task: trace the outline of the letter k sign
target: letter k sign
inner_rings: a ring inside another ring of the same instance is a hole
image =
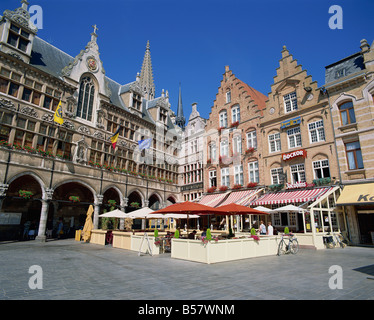
[[[370,194],[362,195],[362,194],[358,197],[357,202],[365,201],[363,202],[374,201],[374,196],[372,196],[369,198],[368,199],[369,195]]]

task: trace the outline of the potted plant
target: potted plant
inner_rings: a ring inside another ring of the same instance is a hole
[[[25,199],[30,199],[33,195],[34,194],[30,191],[24,190],[19,190],[19,196]]]
[[[247,188],[252,188],[256,187],[258,183],[256,182],[251,182],[247,184]]]
[[[216,191],[217,188],[214,186],[207,189],[208,194],[209,193],[212,193]]]
[[[224,186],[221,186],[219,187],[219,191],[225,192],[224,191],[228,190],[228,186],[222,185]]]
[[[241,189],[242,187],[242,185],[240,184],[234,184],[233,189]]]
[[[141,205],[137,202],[134,202],[130,203],[130,206],[134,208],[139,208],[140,206]]]
[[[79,196],[69,196],[69,200],[73,202],[74,203],[80,202],[80,200]]]

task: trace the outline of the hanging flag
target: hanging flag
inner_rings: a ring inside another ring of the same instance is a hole
[[[110,137],[110,138],[112,145],[113,149],[115,149],[119,134],[120,128],[120,126],[119,126],[115,133]]]
[[[152,140],[152,138],[150,138],[143,140],[139,140],[138,142],[139,150],[142,151],[142,150],[150,148]]]
[[[62,125],[64,121],[62,115],[62,111],[61,100],[60,100],[54,115],[54,122],[58,123],[58,124]]]

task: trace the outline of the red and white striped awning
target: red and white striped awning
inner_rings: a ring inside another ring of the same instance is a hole
[[[231,193],[227,198],[226,200],[222,202],[219,206],[227,205],[228,204],[234,203],[241,204],[238,202],[240,202],[244,201],[250,197],[251,198],[252,198],[251,196],[257,191],[255,190],[246,190],[244,191],[239,191],[231,192]]]
[[[264,195],[250,204],[252,206],[275,204],[303,203],[305,202],[314,201],[320,197],[324,194],[330,189],[328,186],[324,188],[318,188],[307,190],[287,191],[281,192],[277,192],[269,193]]]
[[[227,193],[209,194],[204,196],[199,202],[201,204],[213,207],[217,206],[221,201],[223,201],[230,192],[225,192]]]
[[[254,190],[254,192],[241,199],[237,202],[237,204],[245,206],[248,206],[250,203],[252,201],[257,197],[260,192],[264,190],[265,189],[256,189],[258,190]]]

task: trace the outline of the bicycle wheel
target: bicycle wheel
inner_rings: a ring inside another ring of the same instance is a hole
[[[291,245],[290,249],[291,253],[296,254],[299,250],[299,246],[298,241],[297,239],[293,239]]]
[[[277,255],[279,256],[285,254],[287,251],[286,244],[283,239],[279,244],[278,246],[278,250]]]

